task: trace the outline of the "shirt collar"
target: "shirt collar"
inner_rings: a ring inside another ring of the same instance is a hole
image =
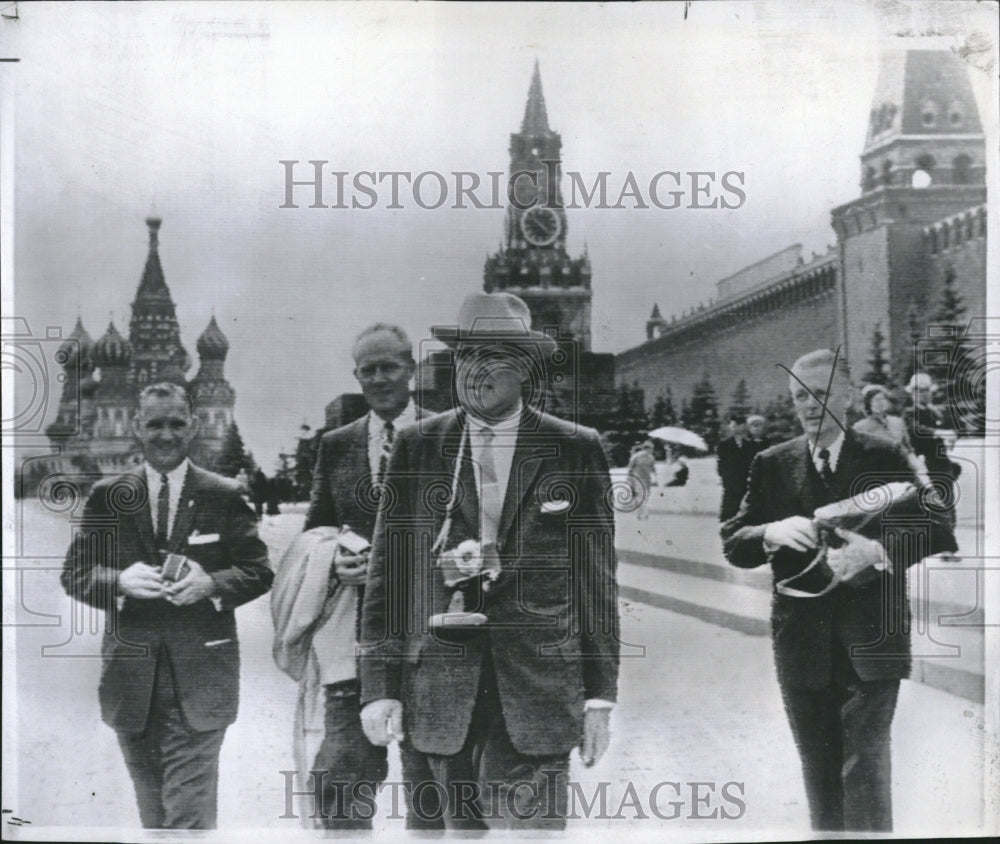
[[[835,470],[839,461],[839,457],[845,438],[844,433],[842,430],[833,442],[826,448],[829,453],[829,463],[831,471]],[[819,452],[823,449],[816,449],[811,440],[808,441],[811,458],[818,469],[822,469],[823,460],[819,456]]]
[[[493,423],[488,423],[469,413],[468,416],[470,427],[477,432],[485,429],[489,429],[495,433],[507,433],[516,432],[520,425],[520,422],[523,411],[523,404],[519,402],[516,409],[510,416]]]
[[[177,467],[166,474],[172,490],[179,490],[187,473],[189,465],[189,459],[185,458]],[[147,463],[144,464],[148,486],[159,489],[162,473],[156,470]]]
[[[401,428],[416,422],[416,409],[412,397],[406,406],[400,414],[391,420],[394,431],[398,432]],[[368,416],[368,426],[369,436],[378,436],[384,429],[385,421],[372,410],[370,410]]]

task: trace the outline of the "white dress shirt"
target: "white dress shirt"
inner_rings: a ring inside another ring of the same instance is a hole
[[[835,472],[838,464],[840,454],[844,441],[844,434],[842,430],[830,445],[826,447],[829,454],[829,466],[831,472]],[[812,441],[808,441],[810,454],[812,460],[818,472],[822,477],[823,460],[819,453],[823,449],[817,449]]]
[[[189,464],[189,460],[185,458],[176,468],[166,473],[169,485],[168,501],[169,507],[167,523],[168,527],[168,538],[172,530],[178,510],[178,506]],[[162,483],[161,474],[147,463],[144,466],[146,474],[150,508],[154,530],[158,522],[158,516],[159,496]]]
[[[367,426],[367,445],[370,470],[373,477],[378,477],[380,463],[387,437],[385,429],[385,421],[373,411],[369,411]],[[416,409],[412,398],[401,413],[392,420],[394,436],[403,428],[416,422]]]

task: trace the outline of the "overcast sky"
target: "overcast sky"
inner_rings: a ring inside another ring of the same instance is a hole
[[[593,266],[593,334],[595,351],[620,352],[644,339],[644,324],[654,301],[668,317],[714,296],[716,280],[797,241],[811,254],[835,242],[829,210],[859,195],[859,163],[881,51],[909,47],[960,47],[977,31],[996,36],[995,4],[694,3],[685,15],[684,3],[598,5],[225,3],[108,4],[19,4],[17,21],[0,20],[1,53],[22,61],[0,65],[9,120],[13,115],[15,286],[4,312],[70,332],[78,312],[95,340],[113,319],[124,334],[148,247],[144,218],[153,210],[163,218],[160,255],[189,353],[214,311],[231,344],[226,374],[237,391],[236,416],[248,445],[269,473],[281,448],[292,448],[299,424],[321,425],[324,404],[341,392],[356,390],[348,349],[357,330],[376,320],[399,322],[419,343],[432,324],[453,322],[462,296],[481,288],[483,261],[502,236],[503,209],[418,208],[404,182],[400,209],[391,209],[387,182],[373,209],[314,209],[308,189],[297,189],[298,209],[284,209],[284,158],[301,160],[298,178],[309,176],[308,159],[328,160],[326,171],[433,171],[444,173],[507,170],[509,135],[519,129],[534,61],[539,60],[550,126],[563,137],[563,167],[590,182],[602,170],[615,197],[630,171],[645,194],[650,178],[661,170],[743,172],[746,201],[738,210],[631,208],[568,211],[568,250],[576,256],[587,242]],[[997,101],[991,76],[971,70],[981,111]],[[983,117],[996,149],[996,106]],[[333,202],[334,182],[329,176],[324,197]]]

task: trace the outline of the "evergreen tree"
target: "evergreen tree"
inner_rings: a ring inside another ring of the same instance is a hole
[[[802,433],[801,427],[798,421],[791,398],[788,393],[778,394],[766,407],[763,414],[767,422],[767,435],[770,442],[774,444],[788,440]]]
[[[732,398],[728,411],[730,415],[737,415],[745,416],[749,415],[751,410],[750,399],[750,394],[745,379],[740,379],[734,392]]]
[[[606,432],[612,448],[612,462],[616,465],[625,465],[629,459],[631,447],[646,437],[649,429],[649,422],[644,407],[642,390],[636,385],[630,386],[623,383],[618,392],[615,419],[611,428]]]
[[[664,420],[663,424],[672,426],[677,425],[678,419],[674,406],[671,387],[667,386],[665,396]]]
[[[685,426],[701,436],[713,452],[719,440],[720,427],[717,396],[707,371],[700,382],[695,384],[689,410],[690,424]]]
[[[232,421],[226,429],[223,439],[223,443],[219,454],[215,462],[215,470],[222,475],[229,477],[236,477],[241,468],[245,468],[249,474],[254,471],[255,465],[251,455],[247,452],[236,422]]]
[[[866,384],[892,385],[891,369],[890,364],[886,356],[885,343],[885,337],[881,330],[881,322],[876,322],[872,335],[870,356],[868,361],[869,367],[863,378]]]
[[[666,418],[666,402],[663,395],[659,395],[656,400],[650,413],[650,427],[654,429],[667,425]]]
[[[895,370],[903,378],[903,383],[907,383],[916,370],[916,359],[918,348],[925,335],[925,327],[916,303],[912,303],[908,306],[906,319],[909,344],[902,351]]]
[[[964,433],[981,434],[985,429],[985,362],[981,356],[981,344],[969,339],[965,316],[965,307],[957,285],[954,271],[949,268],[944,277],[940,300],[931,322],[933,326],[932,336],[924,343],[933,353],[923,355],[927,361],[926,369],[934,378],[939,389],[943,390],[947,414],[950,418],[947,424]]]

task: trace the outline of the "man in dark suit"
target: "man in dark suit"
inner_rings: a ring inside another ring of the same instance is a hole
[[[61,580],[69,595],[110,614],[102,644],[103,664],[99,693],[103,721],[115,729],[135,787],[142,825],[148,828],[208,829],[216,826],[218,757],[226,727],[237,718],[239,655],[234,608],[265,593],[273,582],[265,545],[257,536],[256,519],[236,483],[199,468],[188,461],[189,447],[199,428],[186,391],[174,384],[157,384],[142,390],[132,428],[145,456],[145,464],[132,472],[97,483],[88,498],[80,527],[68,552]]]
[[[390,462],[369,568],[362,623],[362,721],[370,740],[379,745],[404,735],[427,757],[442,795],[449,797],[448,825],[482,830],[485,819],[499,824],[564,827],[570,753],[578,745],[586,766],[599,760],[609,741],[609,714],[616,698],[619,650],[613,519],[608,466],[596,432],[546,415],[523,403],[523,392],[541,389],[539,376],[555,347],[550,337],[532,331],[526,303],[509,293],[473,294],[462,304],[457,325],[434,333],[456,350],[456,385],[460,408],[422,421],[399,435]],[[456,588],[439,565],[463,548],[470,550],[462,562],[469,577]]]
[[[845,429],[847,412],[852,400],[849,372],[832,351],[819,349],[800,358],[791,369],[790,390],[804,435],[761,452],[752,463],[747,492],[736,515],[721,528],[727,558],[736,566],[750,568],[770,563],[776,585],[772,603],[773,644],[778,678],[789,722],[800,754],[813,827],[824,830],[888,831],[892,828],[890,758],[890,732],[900,680],[910,674],[909,611],[905,576],[907,567],[919,561],[913,549],[921,546],[928,555],[952,546],[955,542],[938,508],[922,508],[919,520],[897,521],[888,510],[879,511],[864,533],[880,540],[870,566],[849,581],[816,590],[817,597],[792,597],[781,588],[784,581],[804,572],[822,544],[812,516],[817,508],[849,497],[870,486],[916,479],[900,449],[888,441]],[[827,549],[831,568],[837,569],[845,549]]]
[[[389,454],[397,432],[426,415],[412,402],[410,384],[415,368],[411,342],[400,327],[378,323],[360,332],[353,346],[354,372],[371,411],[356,421],[324,434],[320,443],[304,531],[321,526],[346,527],[370,542],[374,533],[380,490]],[[324,780],[324,825],[331,829],[370,829],[373,821],[355,810],[354,790],[343,783],[382,782],[387,774],[387,748],[371,744],[363,733],[359,716],[359,685],[355,671],[347,678],[334,673],[335,665],[323,659],[325,636],[343,635],[329,626],[317,630],[312,641],[319,657],[320,682],[325,686],[325,736],[312,769],[330,771],[329,779]],[[357,618],[359,623],[369,551],[354,554],[340,547],[334,558],[334,577],[340,584],[358,586]],[[430,780],[430,772],[423,757],[405,743],[401,747],[404,781],[418,783]],[[421,816],[408,809],[407,828],[441,828],[440,815],[429,807]],[[427,820],[437,814],[438,821]]]
[[[756,454],[765,447],[763,441],[748,436],[746,417],[742,414],[732,413],[729,422],[729,437],[719,442],[718,449],[717,469],[723,485],[723,493],[720,511],[720,520],[725,521],[734,516],[745,493],[750,466]]]

